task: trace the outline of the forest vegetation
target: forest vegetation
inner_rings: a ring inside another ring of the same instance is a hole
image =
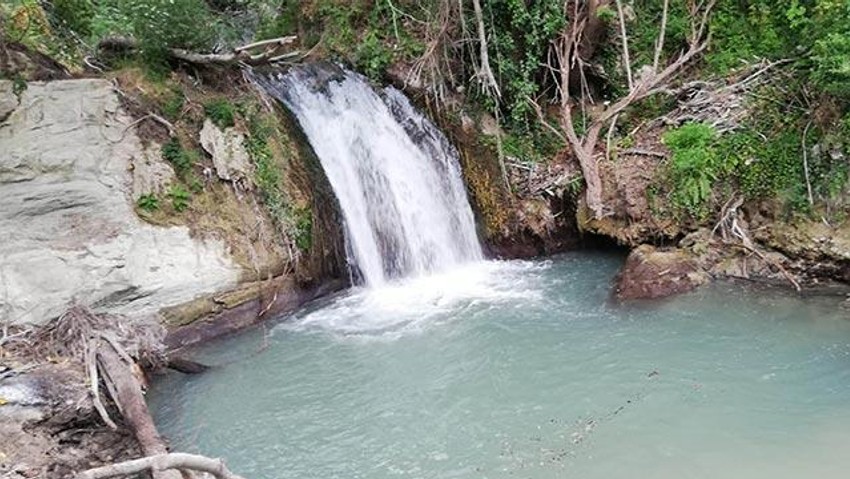
[[[113,69],[139,64],[152,76],[167,82],[169,69],[180,68],[180,61],[169,54],[172,48],[211,54],[272,37],[297,36],[302,53],[344,61],[380,83],[394,78],[423,89],[449,111],[460,103],[464,109],[494,114],[504,131],[498,140],[501,156],[520,163],[543,163],[572,143],[580,161],[583,148],[597,149],[604,140],[612,150],[628,148],[635,140],[632,133],[643,122],[666,115],[686,92],[682,85],[722,81],[767,67],[747,88],[747,117],[731,123],[707,114],[669,126],[662,140],[672,154],[665,173],[652,193],[664,194],[667,212],[699,222],[717,214],[733,190],[749,200],[777,199],[787,214],[821,214],[840,221],[842,213],[835,203],[845,188],[848,173],[846,155],[850,134],[850,6],[845,0],[790,0],[649,1],[477,0],[459,3],[449,0],[140,0],[13,0],[2,3],[3,37],[45,53],[74,71]],[[692,54],[676,70],[615,112],[603,113],[604,107],[629,96],[647,68],[659,72],[685,54]],[[104,51],[115,38],[134,38],[133,50]],[[604,215],[603,205],[591,205],[596,215]],[[572,34],[575,52],[565,43]],[[595,182],[583,167],[586,183]]]

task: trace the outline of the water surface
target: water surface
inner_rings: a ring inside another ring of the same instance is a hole
[[[837,299],[799,299],[783,291],[758,291],[722,284],[669,300],[619,305],[609,300],[610,282],[623,259],[617,255],[573,254],[549,261],[479,263],[451,273],[377,291],[355,290],[317,303],[272,327],[209,345],[198,353],[201,359],[221,366],[201,376],[171,375],[156,383],[149,396],[159,427],[177,449],[226,458],[232,469],[247,478],[600,478],[847,478],[850,455],[843,451],[850,436],[850,320]]]

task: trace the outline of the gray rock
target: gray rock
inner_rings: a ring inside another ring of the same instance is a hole
[[[202,146],[212,157],[217,176],[225,181],[239,182],[248,187],[247,180],[250,176],[251,168],[251,161],[244,144],[244,136],[233,128],[227,128],[223,131],[210,120],[206,119],[200,134],[200,142]]]
[[[133,130],[125,130],[132,120],[123,112],[109,81],[93,79],[31,83],[0,129],[0,319],[17,323],[41,323],[59,315],[71,300],[96,305],[99,310],[145,314],[235,285],[240,271],[227,255],[223,242],[191,239],[187,227],[156,227],[140,221],[133,211],[134,182],[131,166],[147,165],[142,145]],[[160,188],[168,175],[157,165],[137,180],[138,188]],[[13,96],[7,82],[0,82],[0,105],[8,103]]]
[[[140,197],[147,194],[156,194],[161,195],[165,193],[169,184],[173,183],[176,177],[173,167],[162,158],[161,149],[161,145],[153,143],[143,150],[142,155],[133,158],[132,169],[133,175],[132,196],[135,201]]]

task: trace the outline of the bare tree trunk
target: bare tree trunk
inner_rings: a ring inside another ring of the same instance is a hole
[[[623,61],[628,79],[629,92],[626,96],[585,117],[586,133],[579,138],[572,117],[574,103],[584,104],[593,100],[586,96],[573,99],[569,90],[571,70],[576,69],[581,72],[585,63],[581,57],[580,44],[585,35],[592,13],[591,8],[595,3],[576,0],[564,0],[564,15],[571,20],[552,45],[558,63],[557,67],[561,108],[560,116],[561,138],[566,140],[580,165],[586,186],[585,203],[596,219],[604,216],[603,190],[596,153],[596,145],[602,129],[628,107],[643,99],[666,89],[666,85],[694,58],[707,48],[709,40],[707,33],[708,18],[717,0],[708,0],[698,3],[690,3],[691,30],[688,40],[688,48],[663,70],[658,71],[667,26],[668,0],[664,2],[660,31],[655,43],[653,63],[641,69],[639,78],[634,78],[632,74],[625,17],[621,0],[616,0],[622,46]],[[541,108],[535,103],[535,108],[541,120],[546,127],[553,129],[545,120]]]
[[[486,90],[490,91],[494,97],[498,98],[501,94],[498,85],[491,68],[489,61],[488,46],[484,20],[480,0],[473,0],[474,11],[477,25],[480,49],[480,66],[479,75]]]

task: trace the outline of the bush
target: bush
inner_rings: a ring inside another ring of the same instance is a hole
[[[141,209],[147,212],[153,212],[159,208],[159,200],[155,194],[151,193],[140,196],[137,202],[137,206]]]
[[[374,30],[370,30],[360,44],[357,50],[357,62],[358,68],[364,72],[368,77],[374,80],[379,80],[387,67],[392,61],[393,57],[391,52],[385,47]]]
[[[667,132],[663,137],[663,142],[672,152],[671,162],[669,166],[669,178],[673,186],[672,198],[674,206],[685,210],[692,216],[698,219],[704,219],[708,212],[707,202],[711,195],[714,182],[721,173],[717,153],[714,147],[715,131],[710,125],[696,123],[689,123],[677,129]]]
[[[184,149],[180,143],[179,138],[172,137],[168,142],[164,144],[161,151],[163,158],[173,165],[179,176],[185,176],[191,169],[194,163],[198,160],[197,153]]]
[[[204,106],[205,113],[218,127],[223,129],[234,126],[235,122],[235,108],[227,99],[219,98],[206,103]]]
[[[92,22],[95,12],[95,6],[92,0],[53,0],[52,5],[52,12],[55,19],[65,27],[84,37],[89,36],[92,32]]]
[[[211,42],[212,38],[210,25],[215,24],[214,19],[204,0],[154,0],[126,1],[118,0],[120,6],[127,11],[136,38],[139,42],[142,54],[150,65],[164,65],[168,57],[166,50],[170,48],[180,48],[192,50],[201,50]]]
[[[182,212],[188,208],[191,197],[191,195],[181,184],[174,184],[169,189],[168,196],[171,200],[172,207],[177,213]]]

